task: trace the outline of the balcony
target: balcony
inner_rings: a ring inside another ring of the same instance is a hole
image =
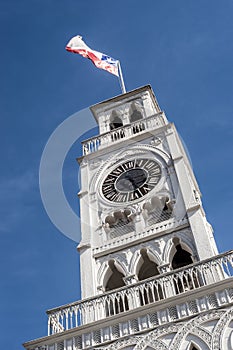
[[[124,126],[91,138],[86,140],[82,142],[83,155],[87,155],[114,143],[114,144],[125,139],[129,139],[137,135],[141,134],[145,132],[149,132],[155,129],[163,126],[167,124],[166,118],[163,112],[158,113],[158,114],[145,118]]]
[[[97,296],[69,304],[47,311],[48,317],[48,335],[56,334],[74,328],[98,321],[110,318],[115,315],[125,315],[127,311],[139,310],[147,305],[153,307],[160,304],[166,300],[172,302],[176,306],[176,298],[195,293],[194,300],[198,291],[205,290],[216,283],[219,284],[233,276],[233,250],[213,257],[160,275],[113,291],[107,292]]]

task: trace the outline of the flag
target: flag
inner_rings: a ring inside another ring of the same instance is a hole
[[[66,46],[66,50],[75,53],[79,54],[86,58],[90,59],[97,68],[103,69],[117,76],[119,76],[118,69],[118,60],[114,59],[109,56],[94,50],[93,50],[86,45],[83,40],[81,36],[77,35],[70,40]]]

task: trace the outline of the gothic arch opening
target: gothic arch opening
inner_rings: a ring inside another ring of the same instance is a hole
[[[130,123],[131,123],[139,121],[143,119],[142,110],[141,112],[141,107],[137,105],[134,103],[132,103],[130,110],[130,117],[129,115]],[[133,127],[133,134],[138,133],[144,130],[145,130],[145,126],[143,122],[138,122],[140,123],[136,123]]]
[[[175,246],[176,250],[176,251],[172,260],[172,267],[173,269],[177,269],[193,263],[193,261],[191,255],[187,250],[183,249],[180,243],[179,243]]]
[[[111,274],[107,282],[105,287],[105,291],[109,291],[115,289],[125,286],[125,283],[123,279],[124,278],[124,274],[117,269],[116,265],[114,260],[110,260],[109,263],[109,267],[111,271]]]
[[[138,279],[139,281],[155,276],[159,274],[158,267],[158,265],[153,261],[149,258],[148,254],[146,249],[141,249],[140,254],[141,252],[141,265],[138,274]]]
[[[143,118],[141,108],[141,106],[140,106],[134,102],[131,104],[130,111],[130,121],[131,123],[139,120]]]
[[[140,305],[145,305],[159,300],[162,299],[162,291],[161,287],[157,282],[153,280],[153,281],[146,282],[140,287],[139,292]],[[140,261],[139,259],[140,266],[138,272],[138,280],[140,281],[159,275],[158,265],[151,259],[146,249],[141,249],[140,254],[141,254]]]
[[[114,132],[111,134],[111,138],[113,142],[125,137],[125,133],[123,128],[123,123],[122,119],[121,119],[116,111],[113,111],[111,115],[109,124],[111,132],[112,131]],[[115,133],[114,131],[115,129]]]
[[[119,292],[113,295],[109,294],[106,299],[105,307],[106,309],[106,316],[110,316],[123,312],[127,311],[129,309],[128,300],[126,294]],[[105,286],[105,291],[109,291],[117,289],[125,286],[124,277],[125,277],[123,273],[117,268],[116,263],[114,260],[110,260],[109,263],[110,275]]]
[[[191,268],[187,268],[187,270],[182,270],[181,272],[177,272],[174,276],[174,286],[176,294],[182,293],[200,287],[201,283],[201,279],[198,270],[194,268],[190,269]],[[192,255],[190,252],[183,248],[179,238],[175,238],[173,239],[174,249],[174,255],[171,264],[172,269],[176,270],[194,263],[193,262]]]
[[[111,115],[110,122],[110,130],[112,130],[123,126],[123,124],[122,120],[118,115],[116,111],[113,111]]]
[[[135,109],[134,109],[130,115],[130,121],[131,123],[139,120],[142,119],[142,114],[139,110]]]

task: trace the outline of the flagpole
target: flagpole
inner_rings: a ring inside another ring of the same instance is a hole
[[[123,76],[121,68],[120,61],[118,61],[118,66],[119,76],[119,80],[121,88],[123,94],[126,93],[125,85],[124,83]]]

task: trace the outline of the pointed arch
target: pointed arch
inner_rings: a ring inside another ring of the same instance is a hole
[[[173,215],[173,206],[174,200],[171,200],[171,198],[169,194],[165,195],[158,195],[154,196],[153,196],[146,201],[143,205],[144,214],[146,218],[147,224],[148,225],[152,225],[170,219]]]
[[[115,129],[123,126],[123,124],[122,120],[119,115],[119,113],[117,113],[114,109],[111,114],[109,122],[110,130],[114,130]]]
[[[131,123],[142,119],[143,118],[142,109],[142,108],[138,103],[132,102],[132,103],[129,110],[129,118]]]
[[[189,333],[188,333],[181,344],[181,345],[180,349],[194,350],[210,350],[210,345],[207,339],[207,342],[201,335],[201,337],[196,334],[192,332],[191,332]],[[206,335],[207,338],[209,336],[208,332],[204,331],[203,331]],[[189,345],[187,346],[187,341]]]
[[[140,265],[137,267],[139,267],[137,276],[139,281],[155,276],[159,274],[158,265],[154,260],[154,257],[152,253],[146,249],[144,248],[140,249],[141,257],[139,260]]]
[[[193,252],[187,244],[183,242],[180,238],[174,236],[170,242],[169,261],[171,270],[174,270],[173,280],[174,290],[175,293],[178,294],[198,288],[203,285],[203,281],[200,273],[197,268],[191,266],[194,262],[193,256]],[[187,269],[181,269],[186,267],[187,265]],[[178,269],[177,273],[175,271]]]
[[[112,259],[108,261],[108,269],[106,272],[105,284],[103,285],[103,289],[107,292],[116,290],[116,293],[107,294],[105,298],[105,309],[106,317],[118,314],[129,310],[129,304],[127,295],[121,291],[117,291],[117,289],[124,287],[125,283],[124,279],[125,275],[123,270],[116,260]]]
[[[156,264],[158,266],[162,264],[161,258],[157,252],[158,251],[156,251],[150,247],[141,246],[134,254],[132,258],[131,259],[129,266],[129,274],[133,275],[138,276],[139,271],[143,263],[142,255],[141,254],[141,250],[145,250],[150,260]]]
[[[158,268],[158,260],[153,251],[149,249],[144,247],[139,250],[138,255],[137,263],[135,271],[138,281],[142,281],[158,276],[160,272]],[[140,305],[143,306],[147,304],[155,302],[159,300],[163,299],[162,289],[159,283],[156,280],[152,279],[147,281],[140,285],[139,290],[139,297]]]
[[[104,286],[105,291],[108,291],[123,287],[124,286],[125,286],[124,278],[125,276],[119,264],[117,264],[115,260],[111,259],[109,262],[108,267],[109,265],[110,274],[108,274],[108,278],[105,282],[107,283]]]
[[[108,282],[112,275],[115,270],[120,273],[120,276],[124,276],[121,278],[124,278],[125,277],[127,273],[126,268],[123,264],[114,258],[110,258],[109,260],[104,262],[99,269],[97,276],[98,281],[98,285],[102,288],[100,289],[106,290],[106,287]]]
[[[201,316],[199,317],[191,320],[184,324],[179,330],[173,340],[170,346],[171,349],[188,350],[194,349],[201,350],[210,350],[211,348],[211,341],[212,335],[208,330],[204,329],[201,325],[203,321],[203,317]],[[207,318],[210,315],[206,315]]]
[[[116,210],[112,212],[108,213],[108,215],[104,217],[103,215],[102,219],[103,223],[103,227],[105,231],[110,239],[123,235],[130,232],[134,230],[134,223],[132,218],[132,214],[131,210],[127,209],[123,209],[125,210]]]
[[[193,243],[189,238],[187,232],[188,231],[184,231],[179,233],[179,237],[177,236],[172,236],[167,242],[165,248],[163,252],[163,261],[170,264],[176,252],[176,247],[179,243],[180,244],[182,249],[186,251],[192,256],[192,260],[194,260],[193,257],[195,249]]]
[[[172,269],[176,269],[189,265],[193,263],[192,254],[182,246],[180,242],[177,242],[179,243],[175,245],[176,252],[175,250],[173,257],[171,261],[171,265]]]

